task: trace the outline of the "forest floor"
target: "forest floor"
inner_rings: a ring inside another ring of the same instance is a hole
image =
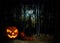
[[[35,40],[31,41],[28,41],[24,40],[26,41],[16,39],[16,40],[11,41],[8,43],[53,43],[53,35],[45,34],[41,33],[43,34],[38,35],[40,36],[34,35],[33,34],[33,39]]]

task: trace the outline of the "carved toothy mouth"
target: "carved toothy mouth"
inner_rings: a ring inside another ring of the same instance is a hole
[[[9,35],[8,33],[8,37],[11,38],[16,38],[17,36],[17,34],[13,36],[14,35]]]

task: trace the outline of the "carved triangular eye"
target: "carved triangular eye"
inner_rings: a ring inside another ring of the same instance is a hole
[[[11,33],[12,31],[8,29],[6,31]]]
[[[18,32],[17,28],[14,32]]]

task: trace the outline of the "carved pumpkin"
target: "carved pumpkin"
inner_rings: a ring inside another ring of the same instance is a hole
[[[18,31],[17,27],[12,26],[10,27],[9,27],[6,29],[7,35],[9,38],[16,38],[18,35]]]

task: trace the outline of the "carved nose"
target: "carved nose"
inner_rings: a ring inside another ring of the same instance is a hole
[[[11,34],[14,35],[14,33]]]

